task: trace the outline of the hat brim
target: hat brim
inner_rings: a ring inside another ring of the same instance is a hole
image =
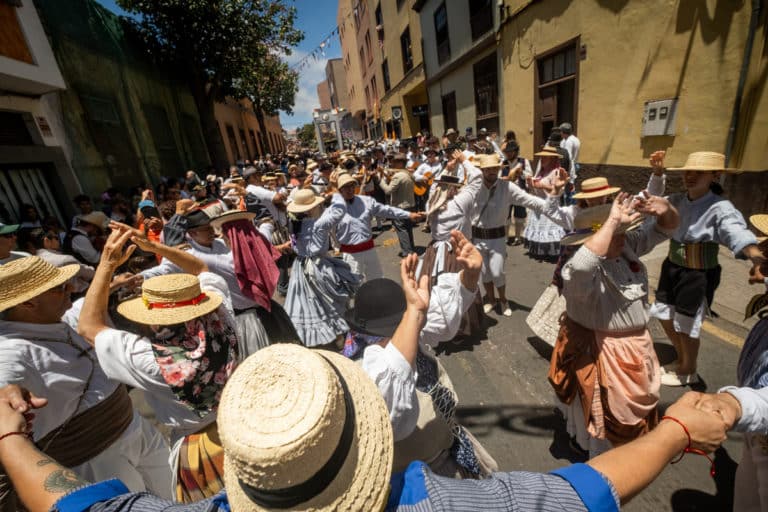
[[[591,232],[589,233],[583,233],[568,235],[564,236],[560,241],[560,245],[572,246],[577,245],[581,245],[594,236],[597,232]],[[614,232],[614,235],[620,235],[634,230],[640,227],[644,223],[644,218],[642,218],[625,228],[620,228]]]
[[[57,268],[57,274],[52,277],[47,279],[39,285],[23,290],[19,290],[19,293],[13,293],[9,299],[0,303],[0,312],[1,312],[16,306],[30,299],[40,295],[58,286],[63,284],[74,277],[80,270],[80,264],[72,264]]]
[[[223,298],[218,293],[204,289],[207,298],[198,304],[164,309],[149,309],[145,304],[142,297],[137,297],[120,303],[117,307],[117,311],[126,318],[137,323],[147,325],[172,325],[182,323],[215,311],[222,304]]]
[[[252,220],[256,217],[255,213],[244,210],[232,210],[222,214],[219,216],[210,220],[210,225],[217,229],[221,228],[222,225],[226,223],[241,220]]]
[[[461,182],[450,182],[437,180],[437,181],[433,182],[438,185],[444,185],[456,187],[461,187],[465,184]]]
[[[541,151],[533,154],[535,155],[533,156],[542,157],[557,157],[561,159],[563,159],[563,155],[560,154],[556,152]]]
[[[768,235],[768,214],[757,214],[749,217],[750,223],[764,235]]]
[[[591,192],[580,192],[573,195],[573,199],[587,199],[599,197],[608,196],[617,193],[622,189],[619,187],[609,187],[609,188],[597,191]]]
[[[16,224],[18,225],[6,225],[1,228],[0,229],[0,235],[10,234],[18,231],[20,227],[20,225]]]
[[[388,410],[375,383],[361,371],[356,363],[341,355],[318,349],[317,354],[326,359],[344,379],[355,409],[355,428],[353,442],[346,460],[334,478],[321,494],[293,508],[299,510],[333,511],[340,510],[359,510],[372,511],[383,510],[388,498],[393,459],[393,437]],[[239,484],[237,466],[227,452],[225,445],[224,468],[224,477],[228,500],[232,510],[241,512],[277,510],[260,506],[249,499]]]
[[[402,319],[404,312],[399,314],[378,318],[370,321],[366,321],[364,325],[357,320],[354,314],[354,309],[350,309],[345,312],[343,316],[351,329],[359,333],[374,336],[390,338],[393,336]]]
[[[303,213],[311,210],[320,204],[324,202],[325,199],[322,197],[316,197],[313,202],[305,205],[298,205],[294,202],[289,203],[286,208],[288,212],[293,213]]]

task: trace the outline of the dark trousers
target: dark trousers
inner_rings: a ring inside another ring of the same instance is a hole
[[[287,293],[289,282],[289,270],[292,265],[293,259],[292,255],[284,254],[278,259],[276,263],[279,270],[279,277],[277,285],[277,289],[279,294],[284,297]]]
[[[405,255],[415,252],[411,219],[394,219],[392,222],[397,234],[402,253]],[[412,211],[414,208],[406,208],[407,211]]]

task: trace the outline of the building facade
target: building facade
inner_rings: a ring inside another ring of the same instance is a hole
[[[499,12],[493,0],[417,0],[412,7],[419,15],[423,44],[423,55],[431,130],[437,135],[441,135],[451,127],[462,133],[469,129],[476,133],[481,127],[495,133],[501,131],[504,125],[503,95],[499,94],[501,79],[499,68],[499,54],[496,41]]]
[[[32,2],[0,2],[0,65],[0,171],[0,221],[7,223],[19,223],[22,204],[33,205],[41,218],[54,216],[66,227],[73,208],[69,199],[80,192],[80,179],[69,164],[70,152],[66,146],[66,128],[61,121],[61,107],[57,93],[66,89],[66,85],[45,32],[39,15]]]
[[[422,36],[419,15],[413,8],[415,0],[399,1],[379,0],[374,11],[374,18],[378,43],[382,50],[381,67],[383,93],[380,112],[386,134],[400,138],[407,138],[430,131],[429,110],[422,52]]]
[[[329,88],[331,106],[329,108],[343,109],[350,110],[350,106],[348,92],[344,61],[340,58],[330,59],[326,63],[325,73]]]
[[[764,94],[768,72],[768,49],[766,37],[767,10],[755,11],[756,2],[686,2],[674,0],[650,0],[642,2],[572,2],[505,0],[501,8],[499,47],[506,128],[515,130],[524,154],[530,155],[542,145],[552,127],[570,121],[582,143],[579,159],[584,170],[618,177],[648,166],[648,156],[655,150],[667,150],[667,166],[681,165],[690,152],[708,150],[727,154],[731,166],[753,171],[768,168],[768,95]],[[745,213],[768,210],[768,173],[746,173],[728,176],[724,186]],[[753,43],[749,59],[745,58],[750,39]]]
[[[228,99],[223,102],[216,104],[214,112],[218,128],[222,137],[228,160],[232,164],[248,160],[255,161],[268,155],[275,155],[284,151],[286,147],[281,125],[278,117],[264,116],[265,126],[261,127],[253,110],[252,105],[248,100],[237,101]],[[263,132],[263,137],[258,136]]]
[[[318,101],[321,109],[326,110],[331,108],[331,100],[330,89],[328,80],[324,80],[317,85],[317,89]]]

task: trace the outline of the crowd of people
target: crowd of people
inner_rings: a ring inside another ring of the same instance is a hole
[[[681,168],[665,168],[663,151],[652,154],[647,188],[623,192],[603,177],[578,180],[580,142],[567,122],[555,130],[531,162],[522,156],[513,131],[500,139],[484,130],[461,137],[451,128],[441,138],[425,135],[406,141],[363,141],[330,155],[299,147],[272,158],[166,180],[155,187],[140,186],[125,196],[111,188],[96,201],[84,194],[73,199],[78,215],[65,227],[55,218],[40,219],[34,206],[22,205],[21,224],[0,224],[0,509],[5,510],[236,510],[616,510],[652,482],[676,456],[714,451],[732,429],[748,432],[736,482],[735,510],[766,510],[763,441],[768,428],[768,344],[768,292],[751,300],[747,316],[762,315],[743,346],[735,385],[709,394],[689,392],[659,415],[660,387],[696,383],[700,329],[721,278],[718,255],[721,244],[753,264],[749,276],[729,276],[768,287],[768,241],[758,239],[718,184],[728,171],[723,154],[694,152]],[[457,419],[458,395],[434,348],[478,331],[485,315],[513,316],[506,295],[505,256],[509,245],[525,245],[529,257],[555,264],[553,277],[526,319],[533,332],[553,346],[548,376],[574,450],[589,460],[548,473],[501,472],[492,454]],[[373,239],[390,220],[400,247],[400,280],[385,279]],[[670,250],[651,306],[647,269],[640,258],[668,239]],[[647,327],[652,316],[659,319],[678,356],[667,368],[660,365]],[[685,192],[665,196],[666,173],[682,173]],[[424,251],[416,251],[413,229],[421,223],[432,239]],[[756,232],[768,236],[768,214],[750,218]],[[141,395],[149,413],[131,402]]]

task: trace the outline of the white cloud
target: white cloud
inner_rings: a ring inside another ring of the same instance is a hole
[[[319,108],[319,100],[317,94],[317,85],[325,79],[325,68],[327,61],[326,57],[316,60],[311,57],[305,62],[308,64],[299,71],[299,89],[295,98],[294,113],[291,117],[282,112],[280,114],[280,118],[283,128],[287,130],[294,129],[312,121],[312,113],[314,109]],[[307,52],[296,50],[289,56],[285,58],[287,62],[292,65],[296,63],[306,56]]]

